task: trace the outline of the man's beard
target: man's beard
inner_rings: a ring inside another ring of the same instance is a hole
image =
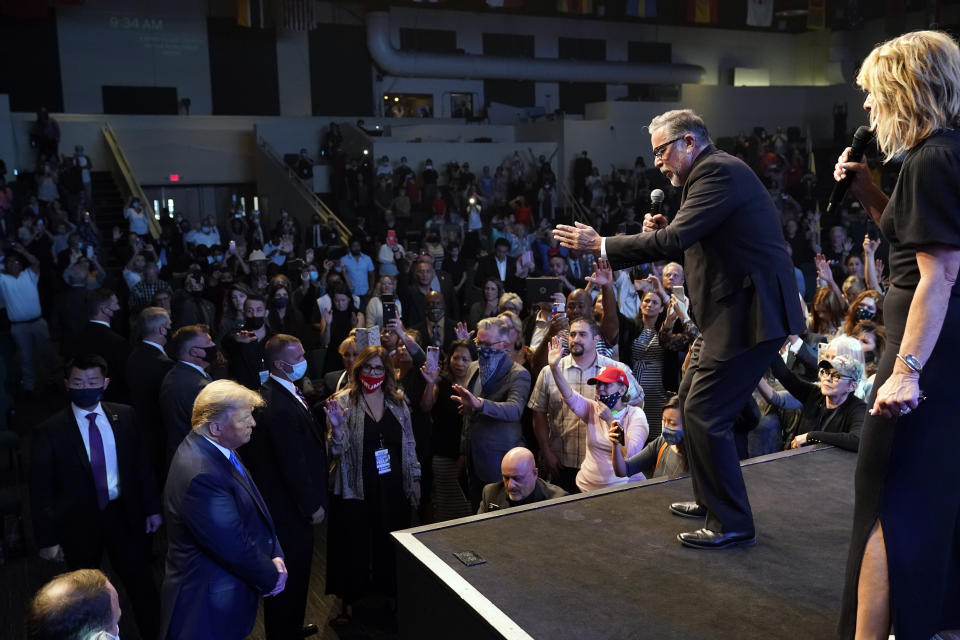
[[[575,356],[579,356],[584,354],[585,350],[584,346],[579,344],[574,343],[570,345],[570,353]]]

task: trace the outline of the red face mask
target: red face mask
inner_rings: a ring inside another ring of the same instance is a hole
[[[363,386],[364,392],[369,394],[379,389],[385,380],[385,376],[371,376],[360,374],[359,378]]]

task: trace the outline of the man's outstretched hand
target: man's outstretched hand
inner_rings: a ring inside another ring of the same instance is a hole
[[[593,228],[577,221],[574,226],[564,225],[558,225],[553,232],[554,237],[558,240],[563,247],[578,251],[584,254],[589,254],[600,255],[601,251],[602,238]]]

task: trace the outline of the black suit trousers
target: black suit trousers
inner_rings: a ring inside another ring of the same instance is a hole
[[[288,571],[288,578],[284,589],[280,594],[264,599],[264,626],[267,640],[287,640],[301,637],[304,620],[311,573],[314,545],[314,526],[308,523],[297,523],[293,524],[277,521],[275,525],[279,542],[284,552],[284,563]]]
[[[118,576],[131,602],[139,631],[142,638],[151,640],[158,637],[160,625],[159,593],[153,580],[150,559],[149,540],[145,532],[145,522],[140,522],[144,529],[131,532],[124,516],[121,496],[107,505],[106,509],[78,526],[83,528],[84,534],[65,537],[61,545],[70,571],[87,568],[100,570],[104,549],[109,556],[111,565]]]
[[[754,530],[753,518],[741,471],[733,427],[736,420],[764,372],[778,352],[784,339],[767,340],[730,357],[721,358],[711,352],[709,341],[705,338],[694,343],[688,366],[679,389],[688,463],[697,502],[707,510],[706,528],[720,532],[745,532]]]

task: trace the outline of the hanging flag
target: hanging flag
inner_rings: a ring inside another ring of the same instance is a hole
[[[747,16],[746,25],[758,27],[771,27],[773,22],[774,3],[773,0],[748,0]]]
[[[826,25],[826,0],[809,0],[808,5],[808,14],[807,27],[810,29],[824,29]]]
[[[317,20],[315,10],[315,4],[314,0],[281,0],[281,25],[284,29],[296,31],[308,31],[316,27]]]
[[[266,11],[264,0],[237,0],[237,22],[240,26],[256,28],[264,28],[266,21]]]
[[[718,17],[717,0],[687,0],[687,18],[688,22],[701,23],[709,24],[718,22]]]
[[[556,9],[560,13],[584,15],[594,14],[593,5],[593,0],[557,0]]]
[[[656,0],[626,0],[626,16],[651,18],[657,16],[657,4]]]

